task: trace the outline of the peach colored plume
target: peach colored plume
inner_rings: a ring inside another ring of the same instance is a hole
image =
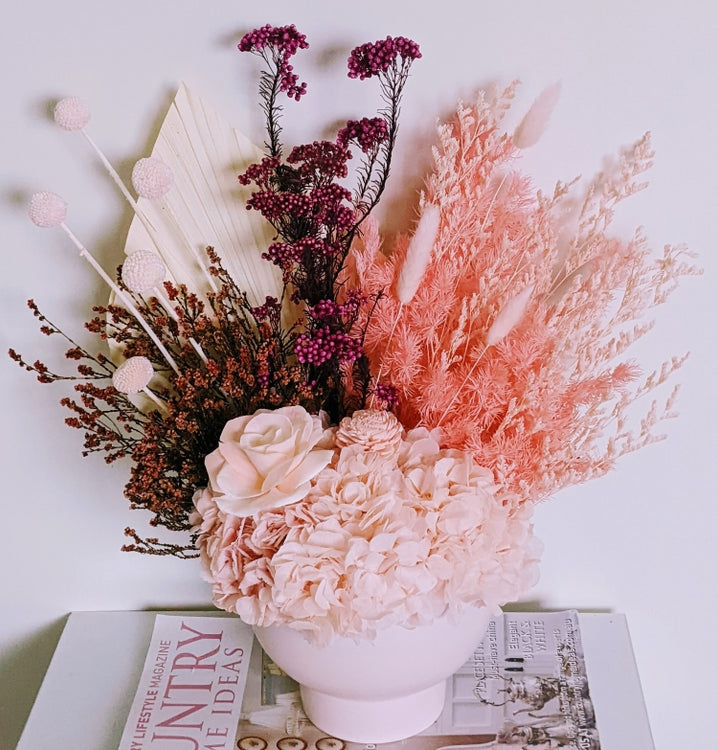
[[[652,256],[641,233],[625,241],[610,235],[610,221],[616,204],[642,188],[641,175],[651,164],[650,140],[647,133],[588,184],[558,182],[552,194],[535,193],[530,179],[519,171],[521,153],[501,123],[514,95],[515,84],[503,91],[481,95],[473,107],[460,103],[455,118],[439,126],[433,172],[427,177],[423,201],[440,207],[441,230],[411,303],[401,305],[394,292],[408,243],[402,236],[385,252],[375,226],[352,249],[350,282],[370,294],[385,293],[368,324],[365,343],[374,375],[398,388],[398,414],[405,427],[442,428],[442,446],[471,451],[479,464],[490,468],[509,502],[536,501],[564,487],[606,473],[618,457],[656,440],[659,422],[672,414],[673,393],[663,403],[647,402],[633,430],[626,424],[630,405],[665,382],[683,361],[675,357],[639,380],[640,369],[631,361],[630,347],[651,328],[647,310],[667,298],[681,276],[696,273],[684,248],[666,247],[662,258]]]

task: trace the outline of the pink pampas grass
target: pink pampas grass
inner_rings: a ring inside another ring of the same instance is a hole
[[[565,487],[606,473],[618,457],[658,439],[658,424],[672,414],[673,393],[663,403],[649,402],[635,430],[627,428],[628,411],[632,404],[665,382],[684,360],[673,358],[640,381],[638,368],[626,356],[631,346],[651,328],[645,317],[650,307],[665,300],[681,276],[696,273],[683,248],[666,247],[663,258],[653,258],[640,232],[626,242],[608,234],[614,205],[644,187],[641,178],[653,159],[648,134],[620,154],[616,164],[583,188],[576,182],[558,183],[552,195],[534,194],[529,178],[517,171],[517,133],[511,138],[500,125],[514,94],[514,84],[501,93],[481,96],[474,107],[460,105],[454,119],[439,126],[434,169],[426,183],[426,200],[441,207],[441,231],[412,302],[402,305],[396,295],[386,294],[369,322],[364,345],[378,373],[399,391],[399,419],[407,426],[441,427],[445,446],[471,451],[479,464],[490,468],[506,494],[506,503],[537,501]],[[353,247],[354,282],[370,294],[395,287],[408,244],[400,237],[388,258],[378,250],[378,239]],[[519,127],[518,142],[525,146],[542,127],[555,92],[548,91]],[[389,346],[387,333],[395,327],[396,332]]]

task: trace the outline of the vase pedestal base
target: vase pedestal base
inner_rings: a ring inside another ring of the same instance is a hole
[[[343,740],[361,743],[383,743],[401,740],[419,733],[428,727],[437,719],[443,708],[446,690],[446,680],[409,695],[375,700],[352,699],[329,694],[301,685],[301,697],[305,713],[316,726],[328,734]]]
[[[311,721],[330,736],[365,744],[398,741],[423,731],[437,719],[443,708],[447,681],[469,658],[483,637],[491,617],[489,608],[468,606],[457,613],[445,614],[417,627],[390,626],[379,630],[371,640],[338,635],[323,644],[314,641],[301,631],[288,625],[255,626],[254,631],[259,642],[272,660],[301,686],[301,696],[305,712]]]

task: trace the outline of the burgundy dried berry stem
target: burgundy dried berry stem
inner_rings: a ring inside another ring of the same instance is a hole
[[[348,60],[348,74],[350,78],[364,79],[375,76],[379,78],[382,97],[386,105],[379,113],[386,122],[386,136],[381,142],[377,159],[378,165],[376,176],[370,181],[366,179],[365,192],[369,197],[368,201],[358,206],[360,210],[359,217],[349,234],[353,236],[359,226],[377,205],[388,180],[397,133],[401,97],[413,61],[421,57],[419,45],[414,41],[404,37],[387,38],[362,45],[353,50]]]
[[[266,125],[269,141],[266,145],[270,156],[281,157],[280,127],[279,122],[282,108],[277,101],[279,94],[284,93],[289,97],[298,101],[306,91],[306,83],[300,83],[289,61],[298,49],[306,49],[308,45],[305,35],[301,34],[294,25],[274,28],[269,24],[246,34],[238,44],[238,49],[260,55],[267,64],[267,69],[260,73],[259,93],[266,119]]]

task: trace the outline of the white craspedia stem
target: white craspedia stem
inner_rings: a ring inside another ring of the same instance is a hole
[[[134,394],[139,392],[146,388],[154,374],[154,370],[149,359],[142,356],[133,356],[128,359],[119,366],[115,371],[112,378],[113,387],[120,392],[127,394]]]
[[[59,226],[79,251],[81,257],[86,260],[115,293],[125,306],[128,311],[132,314],[159,350],[175,373],[179,374],[179,369],[172,355],[134,305],[131,298],[124,289],[120,288],[104,270],[94,257],[80,241],[65,223],[66,204],[64,200],[52,193],[39,193],[32,197],[29,214],[34,223],[41,227]]]
[[[34,194],[31,198],[28,208],[28,214],[33,223],[39,227],[46,228],[59,226],[65,221],[67,209],[67,202],[57,194],[47,191],[42,191]]]
[[[133,186],[139,197],[151,200],[158,200],[163,198],[169,191],[174,181],[174,176],[170,167],[160,159],[153,157],[146,157],[137,161],[133,169],[131,179]],[[202,271],[212,291],[217,292],[217,287],[214,280],[207,270],[204,263],[197,250],[193,245],[189,244],[188,247],[199,267]],[[144,222],[141,208],[135,204],[135,210],[139,218]],[[155,236],[151,228],[146,226],[153,241]]]
[[[54,109],[54,122],[61,128],[68,131],[82,130],[87,124],[90,118],[90,112],[83,102],[78,97],[68,97],[58,101]]]
[[[122,266],[122,279],[124,283],[131,291],[141,294],[148,293],[160,286],[166,277],[167,272],[165,264],[157,254],[151,251],[140,249],[128,255]]]
[[[166,405],[147,387],[154,374],[153,368],[149,359],[143,356],[135,356],[129,358],[116,369],[112,378],[113,385],[117,391],[130,395],[142,392],[147,396],[162,410],[166,410]]]
[[[166,277],[167,269],[161,258],[155,252],[140,249],[128,255],[122,266],[122,280],[126,287],[135,293],[142,294],[153,293],[172,319],[179,322],[177,314],[169,301],[162,292],[162,283]],[[194,338],[190,336],[188,340],[202,360],[207,363],[207,358],[204,352]]]
[[[90,146],[103,166],[134,212],[159,251],[156,229],[146,215],[139,207],[135,198],[105,155],[86,130],[85,126],[89,120],[89,111],[77,97],[69,97],[58,102],[54,111],[55,122],[65,130],[79,132]],[[147,159],[140,162],[150,162],[138,168],[138,194],[148,197],[163,197],[174,180],[170,168],[158,159]]]
[[[134,166],[131,179],[134,188],[139,196],[149,199],[157,199],[163,197],[172,186],[174,178],[171,168],[161,160],[153,157],[141,158]]]

